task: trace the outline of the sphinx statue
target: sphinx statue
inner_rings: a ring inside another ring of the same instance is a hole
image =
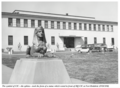
[[[29,57],[41,57],[45,56],[47,50],[46,43],[46,39],[44,29],[41,25],[40,27],[35,28],[33,38],[33,43],[32,41],[33,45],[30,47],[29,45],[26,52],[28,58]]]

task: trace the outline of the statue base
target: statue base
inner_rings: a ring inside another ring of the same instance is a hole
[[[61,59],[54,58],[48,59],[50,58],[46,59],[32,59],[28,58],[30,59],[22,58],[24,59],[17,60],[16,64],[12,73],[11,77],[9,81],[9,84],[71,84],[71,81],[66,69]]]

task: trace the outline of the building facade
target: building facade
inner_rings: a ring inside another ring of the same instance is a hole
[[[47,42],[46,46],[50,49],[60,50],[64,50],[65,45],[68,48],[74,48],[78,45],[86,44],[103,43],[107,44],[107,46],[115,45],[114,46],[116,49],[118,46],[118,23],[116,22],[106,21],[96,20],[95,18],[91,17],[86,17],[76,16],[65,14],[67,15],[57,14],[48,13],[36,12],[25,11],[19,10],[15,10],[15,11],[11,13],[9,12],[2,12],[2,48],[6,50],[7,47],[11,47],[14,51],[26,51],[27,46],[29,45],[31,46],[32,44],[34,29],[39,26],[41,26],[45,29],[45,33]]]

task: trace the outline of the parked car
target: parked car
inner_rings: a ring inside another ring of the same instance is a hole
[[[114,45],[111,45],[107,46],[107,51],[109,52],[114,51]]]
[[[90,50],[90,51],[94,52],[98,52],[105,51],[106,53],[107,49],[107,45],[102,43],[99,43],[95,44],[88,44],[88,46]]]
[[[81,47],[81,45],[77,45],[75,48],[76,51],[79,51]]]
[[[87,44],[76,46],[76,51],[81,52],[90,52],[88,51],[93,52],[99,52],[103,51],[106,52],[107,50],[107,45],[102,43],[99,43],[95,44]]]
[[[85,53],[89,52],[89,48],[87,47],[85,46],[87,45],[80,45],[76,46],[76,51],[82,53],[83,52],[87,52]]]

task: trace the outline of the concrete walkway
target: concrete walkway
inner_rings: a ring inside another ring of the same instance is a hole
[[[2,84],[8,84],[10,77],[12,73],[13,69],[10,68],[4,65],[2,65]],[[72,78],[71,79],[72,83],[75,84],[89,84],[89,83],[79,80]]]
[[[10,77],[12,73],[12,69],[6,66],[2,65],[2,84],[8,84]]]

